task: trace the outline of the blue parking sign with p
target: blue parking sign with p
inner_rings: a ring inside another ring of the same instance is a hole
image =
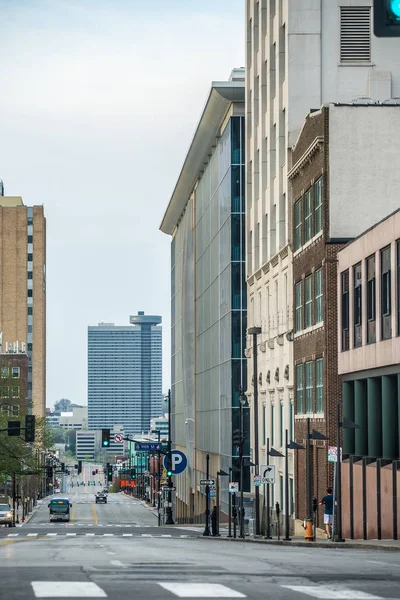
[[[171,460],[172,474],[175,475],[182,473],[186,469],[187,465],[187,459],[186,455],[182,452],[174,449],[171,453]],[[164,455],[163,464],[164,468],[168,468],[168,457]]]

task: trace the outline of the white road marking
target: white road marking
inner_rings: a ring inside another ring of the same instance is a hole
[[[94,536],[97,534],[91,533],[86,533],[85,536]]]
[[[151,537],[149,538],[154,537],[150,534],[142,534],[141,537]]]
[[[20,535],[18,534],[8,534],[7,537],[17,537]]]
[[[326,600],[382,600],[381,596],[376,596],[362,591],[331,586],[327,586],[323,585],[319,586],[299,586],[283,585],[282,587],[298,592],[317,598],[320,598]]]
[[[245,595],[228,587],[221,584],[207,583],[191,583],[169,582],[158,582],[159,585],[179,597],[184,598],[245,598]]]
[[[121,535],[124,537],[131,537],[134,535],[131,533],[125,533]]]
[[[79,582],[56,581],[33,581],[31,584],[36,598],[106,598],[107,594],[98,586],[94,582],[77,581]]]
[[[66,536],[75,536],[78,534],[74,533],[66,533]]]
[[[170,538],[173,536],[170,534],[163,534],[159,537],[166,538]]]
[[[34,537],[38,536],[38,533],[31,533],[27,534],[27,537]]]
[[[103,534],[103,537],[110,537],[114,536],[114,534]]]
[[[110,555],[114,555],[117,553],[113,552],[109,552],[106,554]]]
[[[367,563],[383,565],[388,566],[390,563],[379,561],[369,560],[365,562],[367,562]]]
[[[47,532],[46,537],[53,537],[57,536],[57,533],[48,533]]]

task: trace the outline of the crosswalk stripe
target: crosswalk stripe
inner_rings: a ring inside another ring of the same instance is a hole
[[[78,534],[74,533],[66,533],[66,536],[75,536]]]
[[[114,534],[103,534],[103,537],[110,537],[114,536]]]
[[[97,534],[91,533],[87,533],[84,535],[89,536],[94,536]]]
[[[163,534],[159,537],[166,538],[170,538],[173,536],[170,534]]]
[[[383,600],[380,596],[373,595],[362,591],[332,586],[327,586],[323,585],[319,586],[301,586],[283,585],[282,587],[314,597],[326,600]]]
[[[57,533],[48,533],[47,532],[46,537],[53,537],[57,536]]]
[[[20,535],[18,534],[8,534],[7,537],[17,537]]]
[[[154,537],[150,534],[142,534],[141,537]]]
[[[31,533],[27,534],[27,537],[34,537],[38,536],[38,533]]]
[[[60,598],[77,597],[106,598],[107,596],[103,589],[93,582],[80,581],[76,582],[60,581],[32,581],[31,584],[36,598]]]
[[[184,598],[245,598],[245,595],[222,584],[208,583],[191,583],[169,582],[158,582],[159,585],[179,597]]]
[[[121,535],[124,537],[131,537],[134,535],[131,533],[125,533]]]

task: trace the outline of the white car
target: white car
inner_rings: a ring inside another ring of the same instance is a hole
[[[12,527],[13,521],[13,511],[10,505],[8,504],[2,504],[4,503],[0,504],[0,524],[4,524],[10,526],[8,527]]]

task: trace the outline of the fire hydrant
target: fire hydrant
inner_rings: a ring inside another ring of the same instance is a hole
[[[304,535],[305,541],[309,542],[313,542],[314,540],[313,527],[313,522],[312,518],[308,517],[304,519],[304,525],[305,533]]]

